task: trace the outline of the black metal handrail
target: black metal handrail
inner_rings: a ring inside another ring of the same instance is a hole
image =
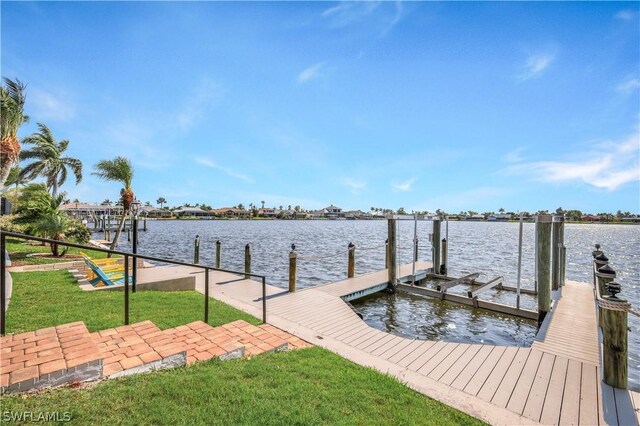
[[[152,261],[203,269],[205,272],[205,295],[204,322],[208,324],[209,314],[209,292],[210,294],[209,271],[216,271],[251,277],[260,279],[262,286],[262,317],[263,323],[267,323],[266,316],[266,276],[258,274],[230,270],[157,257],[114,250],[106,249],[99,247],[68,242],[32,236],[24,234],[11,232],[0,232],[0,334],[4,335],[6,327],[6,259],[5,255],[6,251],[6,238],[9,237],[35,241],[94,251],[119,255],[124,257],[124,283],[125,325],[129,325],[129,257],[133,258],[134,270],[136,267],[137,259],[142,259]],[[135,280],[132,284],[133,293],[135,291]]]

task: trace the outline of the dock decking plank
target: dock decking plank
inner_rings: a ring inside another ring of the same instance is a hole
[[[543,361],[546,360],[546,365],[548,368],[548,376],[549,378],[552,366],[553,356],[536,350],[533,350],[528,358],[520,375],[513,389],[506,405],[508,409],[517,413],[522,414],[529,395],[533,387],[538,372]],[[498,405],[503,402],[494,397],[493,403]],[[508,387],[504,390],[508,393]]]
[[[479,350],[480,346],[481,345],[460,344],[457,348],[448,355],[444,360],[428,373],[428,377],[432,378],[439,381],[458,361],[461,357],[467,354],[467,352],[472,352],[471,356]],[[457,372],[461,371],[464,365],[461,365],[456,368]]]
[[[529,357],[533,357],[532,361],[536,369],[541,357],[541,352],[537,351],[521,351],[519,350],[517,354],[499,385],[491,401],[492,403],[501,407],[506,407],[516,385],[520,378]]]
[[[558,356],[555,360],[541,415],[538,419],[533,419],[543,424],[554,425],[559,423],[567,369],[568,365],[568,359],[563,357]],[[597,420],[594,424],[598,424]]]
[[[553,367],[556,361],[557,356],[548,353],[544,353],[534,380],[532,385],[524,402],[524,407],[522,413],[523,416],[539,421],[542,411],[549,388]],[[510,401],[509,405],[510,405],[516,401]]]
[[[560,424],[578,424],[579,422],[580,399],[581,377],[582,365],[580,362],[573,360],[569,360],[566,379],[560,418]]]
[[[599,377],[598,376],[598,370],[596,366],[592,366],[588,364],[583,363],[582,368],[581,388],[580,397],[580,402],[579,423],[583,425],[598,424],[598,393],[597,389]]]
[[[516,356],[521,352],[525,353],[525,358],[528,354],[528,350],[524,350],[514,347],[507,347],[503,352],[499,354],[494,350],[487,360],[472,378],[464,389],[464,391],[477,396],[483,400],[490,401]],[[497,359],[494,355],[500,355]]]
[[[485,345],[470,345],[471,347],[459,358],[450,367],[438,380],[442,383],[449,385],[460,375],[480,351],[488,347]]]
[[[499,357],[506,348],[502,347],[497,347],[490,345],[483,345],[481,349],[475,355],[460,373],[453,380],[450,384],[453,387],[460,390],[464,389],[475,374],[487,360],[487,358],[491,355],[493,351],[497,351],[501,353],[495,356]],[[446,383],[444,376],[442,381]]]

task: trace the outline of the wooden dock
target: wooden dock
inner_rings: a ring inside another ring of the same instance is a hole
[[[530,424],[639,425],[640,395],[636,392],[612,388],[600,380],[600,353],[593,285],[569,281],[554,297],[555,302],[531,347],[515,347],[409,339],[372,328],[362,321],[344,300],[379,288],[385,283],[388,271],[384,270],[292,293],[277,287],[268,286],[267,317],[269,323],[312,343],[326,348],[361,365],[368,366],[395,377],[415,390],[492,424]],[[214,284],[235,279],[233,275],[217,272],[210,272],[211,296],[256,316],[261,317],[261,288],[259,283],[249,280],[234,281],[226,284]],[[196,274],[196,288],[204,292],[204,274]],[[411,265],[403,265],[400,276],[411,274]]]

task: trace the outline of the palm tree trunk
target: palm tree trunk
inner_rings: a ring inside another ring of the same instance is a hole
[[[119,240],[119,238],[123,229],[126,218],[126,214],[124,211],[114,238],[113,242],[111,243],[110,250],[115,250],[116,247]],[[111,257],[111,253],[109,253],[107,257]]]
[[[52,188],[52,197],[55,198],[57,197],[58,186],[57,179],[53,181]]]

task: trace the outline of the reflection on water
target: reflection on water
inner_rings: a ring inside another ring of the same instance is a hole
[[[379,293],[352,302],[353,306],[362,314],[366,323],[373,327],[399,335],[403,337],[465,343],[481,343],[501,345],[530,346],[536,333],[536,322],[503,314],[424,296],[411,294],[401,291],[394,295]]]
[[[356,244],[356,274],[375,271],[384,267],[384,243],[387,231],[387,221],[148,221],[148,232],[140,232],[140,253],[186,261],[193,261],[193,239],[198,234],[201,238],[201,263],[214,265],[215,241],[221,239],[223,246],[222,263],[225,268],[244,270],[244,245],[252,243],[252,271],[266,275],[270,284],[286,288],[288,276],[288,255],[291,243],[296,243],[298,254],[298,287],[303,288],[343,279],[346,275],[348,242]],[[377,327],[420,338],[439,338],[449,340],[517,344],[521,345],[531,341],[533,331],[528,322],[417,296],[400,295],[393,297],[377,295],[357,303],[365,318]],[[479,280],[485,282],[498,276],[504,276],[504,285],[515,286],[517,273],[518,223],[464,222],[449,222],[449,275],[458,277],[474,272],[482,272]],[[623,286],[623,296],[631,301],[636,309],[640,309],[640,226],[567,224],[565,228],[565,244],[567,248],[567,279],[590,282],[592,260],[591,253],[595,243],[600,243],[618,275],[617,279]],[[534,224],[528,222],[524,227],[522,288],[534,288]],[[630,382],[636,387],[640,381],[640,318],[629,316]],[[408,264],[412,258],[413,221],[401,221],[399,232],[399,262]],[[418,222],[419,258],[425,260],[432,258],[427,236],[431,231],[432,222]],[[481,294],[479,298],[515,306],[515,292],[491,291]],[[536,298],[522,295],[522,307],[535,310]],[[453,293],[466,293],[465,285],[449,290]],[[128,250],[125,233],[121,248]]]

